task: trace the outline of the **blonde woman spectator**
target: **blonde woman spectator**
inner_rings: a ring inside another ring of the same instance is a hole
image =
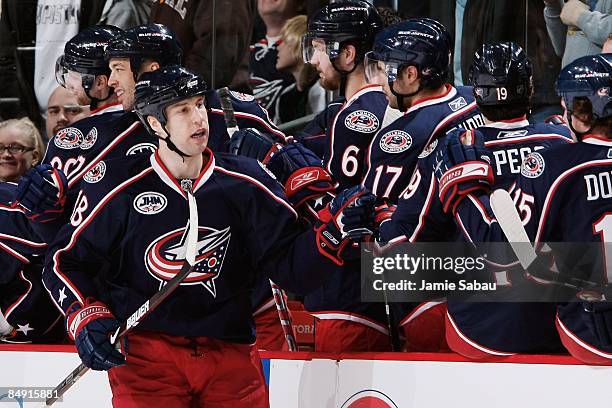
[[[39,163],[43,156],[44,152],[44,146],[41,135],[36,127],[30,119],[26,118],[19,119],[10,119],[0,123],[0,181],[11,182],[17,182],[20,177],[29,169]]]
[[[281,41],[279,42],[276,66],[277,70],[289,73],[294,77],[295,82],[283,90],[276,103],[274,114],[279,119],[279,123],[287,122],[312,113],[317,113],[325,109],[325,90],[319,85],[317,71],[312,65],[304,63],[301,52],[301,40],[307,29],[307,16],[300,15],[287,20],[281,31]]]

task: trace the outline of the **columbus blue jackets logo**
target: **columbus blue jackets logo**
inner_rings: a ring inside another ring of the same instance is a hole
[[[385,152],[395,154],[403,152],[409,149],[412,143],[412,139],[410,135],[406,132],[401,130],[391,130],[383,135],[380,140],[379,145],[380,149]]]
[[[193,270],[180,285],[201,285],[216,298],[216,292],[215,280],[219,277],[222,268],[225,255],[231,238],[230,227],[220,230],[199,226],[198,231],[197,253]],[[163,283],[173,278],[180,270],[185,260],[185,245],[187,230],[183,227],[168,233],[154,240],[148,247],[145,253],[145,264],[148,271],[152,276]]]
[[[106,165],[104,161],[100,161],[90,170],[83,176],[84,180],[89,183],[96,183],[103,179],[106,171]]]
[[[373,390],[363,390],[351,396],[340,408],[397,408],[399,407],[386,395],[379,391]]]
[[[157,148],[156,144],[150,143],[138,143],[130,148],[126,153],[126,156],[141,154],[146,153],[154,153]]]
[[[54,143],[58,148],[63,149],[72,149],[79,148],[82,141],[84,137],[82,132],[77,128],[73,127],[69,127],[60,130],[54,138]]]
[[[424,148],[424,149],[418,156],[418,158],[424,158],[428,156],[434,151],[438,144],[438,139],[435,139],[434,141]]]
[[[146,215],[151,215],[159,213],[164,210],[167,204],[167,198],[163,195],[159,193],[155,192],[143,192],[136,197],[133,202],[134,209],[140,213]]]
[[[364,133],[370,133],[378,129],[379,125],[378,117],[372,113],[368,111],[364,110],[359,110],[352,112],[346,117],[344,122],[346,127],[352,130]]]
[[[545,167],[545,163],[544,159],[540,153],[533,152],[526,156],[523,162],[521,169],[521,174],[528,178],[536,178],[540,176],[543,172]]]

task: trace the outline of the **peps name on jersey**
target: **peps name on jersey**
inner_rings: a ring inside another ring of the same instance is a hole
[[[230,227],[220,230],[208,227],[199,226],[196,258],[193,270],[180,285],[196,285],[200,284],[215,298],[216,292],[215,280],[219,277],[230,240],[231,236]],[[185,243],[188,229],[184,227],[165,234],[157,238],[150,243],[145,253],[145,264],[148,272],[156,279],[163,283],[171,279],[179,272],[185,261]]]
[[[365,133],[369,133],[373,132],[379,128],[379,121],[375,114],[371,112],[364,110],[357,110],[347,115],[345,119],[344,123],[347,128],[358,132]]]
[[[612,171],[605,171],[595,174],[587,174],[583,175],[586,186],[587,194],[587,201],[591,201],[601,199],[608,199],[612,198]]]
[[[395,129],[388,132],[383,135],[380,139],[379,146],[382,151],[393,154],[401,153],[409,149],[412,144],[412,137],[406,131],[400,130]]]
[[[134,209],[140,213],[146,215],[151,215],[158,214],[166,208],[167,204],[167,199],[163,194],[155,192],[143,192],[136,197],[133,202]]]

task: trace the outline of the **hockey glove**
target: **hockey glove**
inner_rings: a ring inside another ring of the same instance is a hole
[[[447,135],[445,147],[439,153],[437,166],[441,164],[441,169],[433,171],[436,175],[442,174],[439,180],[439,197],[445,212],[451,211],[454,215],[457,206],[466,195],[478,190],[489,191],[494,182],[494,177],[491,165],[491,153],[484,145],[484,138],[481,132],[458,129]]]
[[[67,321],[68,333],[71,339],[75,341],[76,347],[79,355],[84,365],[94,370],[108,370],[114,367],[125,364],[125,358],[115,347],[110,341],[110,337],[120,325],[106,305],[98,301],[89,301],[83,306],[76,302],[71,306],[67,315]]]
[[[343,191],[330,202],[327,207],[318,212],[319,220],[318,224],[315,228],[318,251],[338,265],[344,265],[343,253],[347,247],[363,238],[372,236],[374,227],[374,205],[376,197],[366,192],[364,187],[358,185]]]
[[[273,136],[269,134],[261,132],[254,128],[245,128],[237,131],[233,134],[229,142],[229,151],[231,154],[244,156],[256,159],[265,164],[275,152],[281,148],[281,144],[277,142]]]
[[[560,115],[554,114],[556,115],[551,115],[544,119],[544,123],[549,124],[558,125],[562,125],[567,126],[564,119],[562,115]]]
[[[587,314],[587,320],[586,324],[598,340],[601,346],[608,347],[612,347],[612,302],[584,302],[583,306]]]
[[[323,168],[321,159],[308,149],[298,142],[294,142],[287,145],[273,155],[267,165],[267,168],[274,174],[284,187],[285,192],[290,202],[294,207],[298,207],[308,200],[317,198],[330,191],[334,191],[334,185],[331,177],[327,171]]]
[[[20,178],[16,193],[14,205],[20,205],[26,212],[26,216],[31,220],[39,222],[46,222],[54,220],[60,217],[63,211],[66,198],[66,192],[68,188],[68,182],[66,177],[62,171],[47,164],[41,164],[30,169]]]

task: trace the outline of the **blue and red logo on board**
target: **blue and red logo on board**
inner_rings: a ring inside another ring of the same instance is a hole
[[[193,270],[180,285],[203,285],[206,290],[216,297],[216,290],[215,281],[220,274],[231,236],[230,227],[220,230],[199,226],[198,231],[198,239],[196,247],[197,252]],[[188,230],[184,227],[165,234],[150,243],[145,253],[145,264],[148,271],[153,277],[163,282],[171,280],[175,275],[179,273],[185,261],[186,250],[185,245]]]
[[[350,129],[356,131],[363,133],[370,133],[378,129],[379,125],[378,117],[372,113],[368,111],[364,110],[358,110],[350,113],[345,119],[345,126]]]
[[[399,408],[388,396],[381,392],[376,390],[364,390],[352,395],[340,408]]]

